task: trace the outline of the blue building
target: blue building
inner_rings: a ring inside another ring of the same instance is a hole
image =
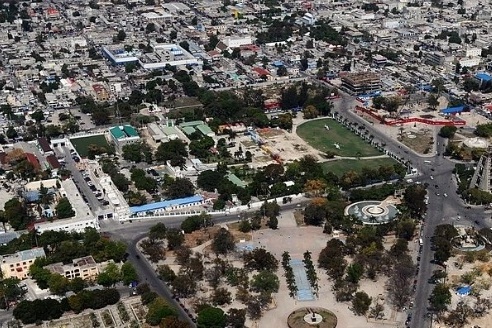
[[[204,201],[203,197],[199,195],[195,195],[195,196],[163,201],[137,206],[130,207],[131,215],[139,215],[143,216],[147,214],[154,214],[165,213],[170,211],[183,209],[194,206],[198,206],[203,205]]]

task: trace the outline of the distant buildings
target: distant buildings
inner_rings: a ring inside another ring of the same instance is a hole
[[[41,257],[45,257],[45,253],[43,248],[39,247],[28,250],[20,251],[14,254],[10,255],[6,255],[1,257],[1,263],[0,267],[2,271],[3,277],[4,279],[11,278],[17,278],[21,280],[27,278],[30,267],[36,259]]]

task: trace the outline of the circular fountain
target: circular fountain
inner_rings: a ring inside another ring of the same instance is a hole
[[[359,219],[364,224],[373,225],[384,224],[394,220],[398,212],[398,211],[395,205],[387,202],[373,201],[360,201],[350,205],[345,208],[345,215],[352,215]]]

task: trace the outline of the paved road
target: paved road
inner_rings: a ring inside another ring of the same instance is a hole
[[[420,155],[376,129],[366,121],[354,113],[352,109],[355,105],[354,98],[342,92],[342,99],[335,103],[335,108],[339,113],[339,115],[352,121],[364,124],[371,132],[375,136],[375,140],[386,144],[385,149],[400,158],[411,163],[412,167],[418,169],[421,176],[415,179],[423,183],[428,183],[429,204],[421,234],[423,241],[423,247],[420,261],[417,265],[416,278],[416,290],[414,301],[415,306],[412,312],[412,320],[409,326],[413,328],[429,327],[430,323],[428,316],[428,299],[433,288],[428,282],[433,270],[439,269],[436,265],[432,264],[433,254],[431,247],[430,239],[434,232],[436,226],[440,224],[457,224],[472,225],[478,228],[492,226],[482,207],[474,206],[468,209],[457,193],[457,185],[452,172],[456,163],[442,156],[447,140],[436,135],[433,155]]]
[[[78,169],[77,170],[76,164],[71,155],[69,148],[65,147],[61,147],[57,149],[57,153],[65,157],[65,168],[71,171],[72,177],[75,183],[79,188],[80,192],[84,195],[88,201],[88,205],[94,214],[97,214],[101,207],[101,205],[85,181],[82,175]]]

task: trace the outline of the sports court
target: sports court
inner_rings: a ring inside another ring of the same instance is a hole
[[[297,293],[297,301],[311,301],[316,299],[312,292],[310,283],[307,277],[304,264],[302,260],[298,259],[291,259],[289,262],[293,270],[296,285],[298,290]]]

